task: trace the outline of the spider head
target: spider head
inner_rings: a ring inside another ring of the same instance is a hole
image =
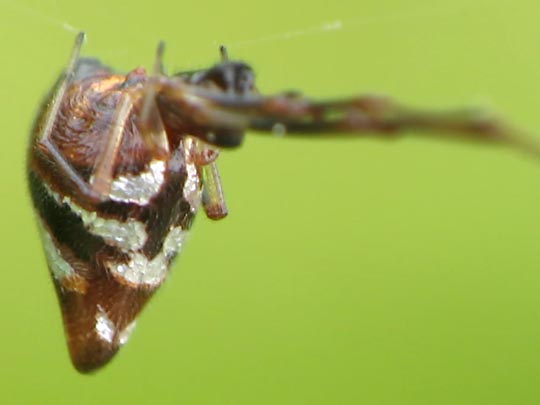
[[[250,94],[254,89],[254,74],[250,66],[245,63],[237,61],[230,61],[222,61],[211,68],[200,73],[196,78],[196,84],[205,85],[212,85],[216,86],[225,92],[240,95]]]
[[[220,46],[221,62],[208,69],[177,74],[189,83],[205,87],[218,89],[224,92],[240,96],[249,94],[255,91],[254,80],[254,72],[248,64],[240,61],[229,60],[226,49]]]
[[[218,97],[223,96],[233,101],[252,95],[257,92],[254,83],[254,72],[248,64],[240,61],[229,60],[225,47],[220,47],[221,61],[208,69],[176,73],[173,77],[180,78],[183,83],[203,88]],[[169,126],[174,126],[177,133],[188,133],[201,139],[211,145],[226,148],[232,148],[240,145],[244,137],[244,130],[229,127],[227,122],[218,125],[214,122],[193,122],[193,117],[186,113],[173,101],[162,97],[158,97],[158,103],[162,115]],[[208,101],[208,108],[212,108],[212,102]]]

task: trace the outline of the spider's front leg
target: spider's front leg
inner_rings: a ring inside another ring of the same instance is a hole
[[[511,127],[497,117],[482,110],[469,108],[437,111],[423,110],[403,106],[387,98],[376,96],[367,96],[328,101],[313,101],[296,94],[287,93],[270,96],[263,96],[252,94],[238,96],[212,91],[202,88],[191,87],[175,92],[172,85],[166,92],[171,101],[171,105],[182,105],[182,111],[176,111],[180,116],[186,111],[191,111],[191,119],[196,120],[196,124],[206,129],[206,141],[221,146],[236,146],[237,142],[236,137],[239,132],[249,129],[283,135],[316,137],[321,136],[350,135],[355,136],[368,135],[386,138],[394,138],[399,135],[420,133],[435,138],[451,138],[477,142],[505,145],[516,148],[540,158],[540,143],[538,139],[516,128]]]

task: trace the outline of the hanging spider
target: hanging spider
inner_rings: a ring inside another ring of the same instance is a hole
[[[162,66],[163,43],[159,45],[153,73],[149,75],[140,67],[124,75],[116,73],[95,59],[78,57],[85,36],[82,32],[77,37],[69,62],[41,109],[35,123],[28,152],[28,180],[49,268],[59,298],[70,356],[77,371],[88,372],[105,365],[127,340],[141,309],[166,277],[172,261],[178,253],[200,204],[210,219],[222,219],[227,213],[216,162],[220,149],[240,146],[246,130],[290,136],[320,137],[373,135],[387,138],[406,133],[424,133],[434,137],[442,136],[509,145],[540,156],[540,148],[535,140],[480,111],[468,109],[444,112],[427,112],[406,107],[386,98],[370,96],[326,101],[312,101],[294,92],[265,96],[256,91],[253,70],[244,62],[229,60],[225,49],[221,47],[221,62],[208,69],[165,75]]]

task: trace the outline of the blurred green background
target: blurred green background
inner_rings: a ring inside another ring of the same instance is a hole
[[[315,404],[539,404],[540,396],[540,165],[509,150],[412,138],[391,142],[372,140],[290,140],[250,135],[241,149],[223,153],[219,162],[231,216],[216,224],[199,215],[186,248],[167,281],[140,318],[136,332],[112,363],[94,376],[81,376],[72,369],[66,352],[60,316],[33,219],[24,179],[25,150],[29,129],[38,103],[66,62],[75,35],[68,27],[87,30],[88,40],[82,51],[122,70],[152,64],[155,45],[160,38],[167,42],[166,66],[171,70],[205,67],[218,59],[217,45],[227,43],[231,55],[254,65],[262,92],[295,88],[319,98],[367,92],[386,93],[418,106],[488,105],[540,135],[538,100],[540,77],[540,7],[536,1],[297,1],[160,1],[129,3],[98,0],[92,2],[15,0],[0,2],[0,34],[3,58],[1,95],[2,131],[0,151],[3,279],[0,285],[0,403]],[[341,21],[340,30],[324,30],[325,24]]]

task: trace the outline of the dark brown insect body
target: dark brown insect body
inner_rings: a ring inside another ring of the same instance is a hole
[[[408,109],[382,98],[364,97],[328,102],[313,102],[291,93],[265,97],[255,91],[252,70],[245,63],[229,61],[222,50],[222,62],[210,69],[167,76],[162,71],[160,46],[153,74],[149,76],[140,67],[125,75],[115,73],[95,60],[77,58],[83,37],[79,35],[70,63],[44,105],[36,121],[29,149],[28,179],[49,266],[60,301],[71,359],[79,372],[91,371],[107,363],[129,336],[137,315],[166,276],[171,262],[179,251],[199,205],[214,219],[225,217],[226,210],[215,160],[220,147],[239,146],[246,129],[296,134],[367,133],[388,135],[411,129],[436,134],[450,134],[462,138],[508,143],[538,155],[537,142],[503,126],[485,115],[469,110],[431,113]]]

